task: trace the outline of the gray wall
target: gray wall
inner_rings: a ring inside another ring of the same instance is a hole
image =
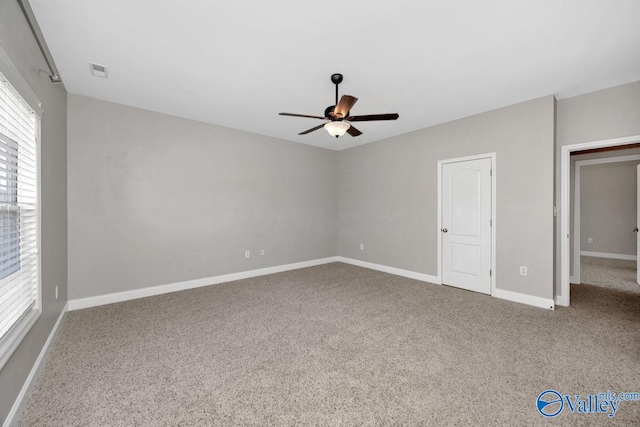
[[[437,275],[437,161],[447,159],[492,152],[496,152],[497,204],[497,273],[497,288],[545,298],[553,298],[553,184],[554,98],[549,96],[339,152],[339,255],[431,275]],[[519,276],[519,266],[528,266],[529,276]],[[359,251],[359,243],[364,243],[365,251]]]
[[[66,137],[66,92],[64,86],[52,84],[46,75],[37,76],[38,69],[45,69],[46,65],[16,1],[0,1],[0,43],[31,87],[41,101],[44,112],[41,131],[41,217],[42,303],[43,313],[4,367],[0,372],[0,424],[3,423],[67,300],[67,246]],[[55,300],[55,286],[59,286],[59,299]]]
[[[640,81],[623,85],[557,101],[556,122],[555,204],[560,210],[561,200],[561,146],[636,135],[640,135]],[[558,295],[560,293],[560,220],[558,215],[555,225],[555,256],[556,266],[555,284]]]
[[[69,299],[87,297],[333,256],[337,253],[337,152],[280,140],[74,95],[69,95],[68,104]],[[245,260],[244,251],[251,250],[251,258]]]
[[[616,254],[636,255],[636,236],[632,229],[636,224],[637,200],[636,186],[637,174],[636,167],[640,162],[636,161],[622,162],[580,166],[581,176],[580,180],[581,190],[580,230],[582,251],[598,252]],[[593,243],[588,243],[588,238],[593,238]]]

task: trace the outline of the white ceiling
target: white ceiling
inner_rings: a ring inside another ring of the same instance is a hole
[[[68,92],[330,149],[344,149],[550,94],[562,98],[640,80],[640,0],[448,0],[343,0],[339,2],[308,2],[296,0],[249,1],[67,0],[30,0],[33,9]],[[364,135],[354,138],[346,135],[337,140],[322,129],[303,137],[296,134],[322,122],[318,120],[277,116],[281,112],[323,115],[325,108],[334,103],[334,88],[329,76],[337,71],[345,75],[340,92],[360,98],[351,113],[356,115],[398,112],[398,121],[356,123]],[[108,80],[90,75],[89,61],[108,66]]]

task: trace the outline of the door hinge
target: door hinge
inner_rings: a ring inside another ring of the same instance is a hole
[[[492,169],[490,169],[490,176],[492,176]]]
[[[490,226],[492,226],[492,219],[490,219]]]
[[[490,277],[492,277],[492,271],[490,268]]]

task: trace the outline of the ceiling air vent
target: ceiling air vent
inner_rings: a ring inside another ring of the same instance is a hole
[[[97,77],[105,78],[109,78],[108,77],[107,67],[105,66],[93,63],[88,63],[90,64],[90,68],[91,74]]]

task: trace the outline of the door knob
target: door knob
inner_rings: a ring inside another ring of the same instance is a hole
[[[639,229],[637,226],[632,228],[632,232],[638,232],[639,230]]]
[[[446,228],[444,228],[440,230],[444,233],[447,233],[448,231],[448,229]]]

